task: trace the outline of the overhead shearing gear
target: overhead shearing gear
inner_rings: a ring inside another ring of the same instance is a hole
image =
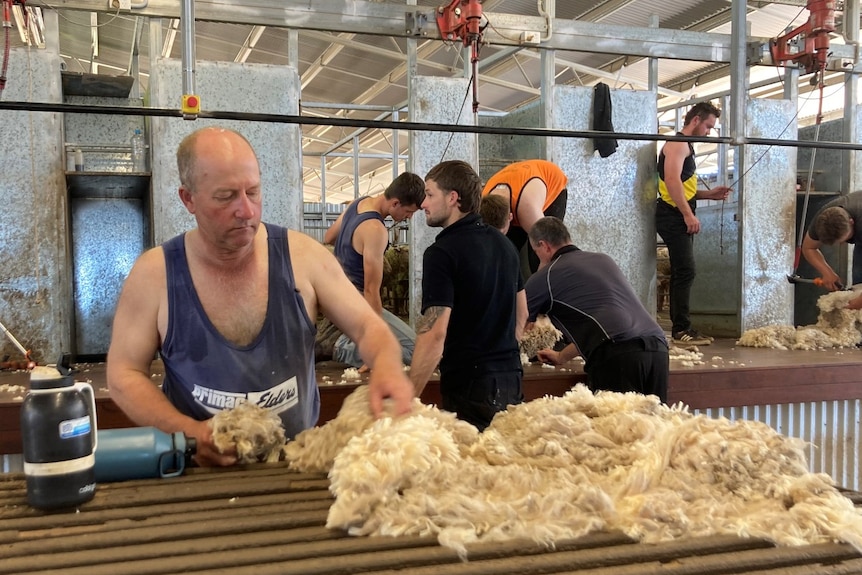
[[[814,141],[818,141],[822,118],[824,75],[828,62],[830,42],[829,36],[835,29],[835,0],[808,0],[806,7],[809,11],[809,18],[804,24],[769,41],[770,53],[775,64],[795,63],[804,68],[805,72],[814,74],[811,79],[811,86],[818,86],[819,92],[818,110],[816,115]],[[809,170],[798,231],[798,239],[794,259],[793,272],[787,276],[790,283],[799,283],[790,278],[800,278],[797,274],[805,232],[805,225],[813,176],[814,163],[817,149],[813,148],[810,155]],[[802,41],[800,50],[798,39]]]
[[[482,29],[480,25],[483,13],[481,2],[477,0],[453,0],[447,5],[442,5],[437,8],[437,14],[436,18],[439,31],[442,39],[452,41],[462,41],[465,46],[469,46],[471,50],[472,81],[473,91],[473,113],[477,114],[479,105],[478,96],[478,70],[477,65],[479,58],[479,50],[483,37]]]
[[[812,73],[826,69],[830,44],[829,34],[835,30],[835,0],[808,0],[806,7],[809,11],[809,19],[802,25],[782,35],[770,40],[770,53],[775,64],[793,62],[803,67],[806,73]],[[797,45],[797,40],[802,40],[802,49]]]

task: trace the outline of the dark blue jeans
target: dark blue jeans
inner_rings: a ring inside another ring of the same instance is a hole
[[[656,208],[656,229],[667,247],[671,271],[669,294],[669,309],[672,326],[672,333],[675,334],[691,328],[689,303],[691,288],[696,274],[693,247],[693,235],[687,233],[687,228],[681,212],[676,208],[659,199]]]

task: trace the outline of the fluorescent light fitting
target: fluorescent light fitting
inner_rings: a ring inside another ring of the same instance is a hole
[[[26,45],[31,45],[30,42],[29,33],[26,26],[25,26],[22,6],[14,3],[12,7],[16,26],[21,40]]]

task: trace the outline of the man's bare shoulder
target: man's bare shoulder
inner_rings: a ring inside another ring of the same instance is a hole
[[[287,229],[287,234],[288,242],[291,247],[295,245],[302,246],[307,246],[313,244],[315,244],[325,251],[327,251],[320,242],[303,232],[291,229]]]
[[[135,263],[130,273],[129,278],[134,278],[149,279],[149,281],[155,281],[161,278],[163,281],[166,275],[164,251],[161,246],[157,246],[148,250],[141,255]]]
[[[687,156],[690,150],[687,142],[679,141],[667,141],[664,145],[662,149],[665,156]]]
[[[354,234],[354,238],[358,235],[364,239],[378,239],[387,237],[387,230],[384,222],[376,218],[371,218],[360,223],[356,228]]]
[[[151,249],[143,253],[134,264],[124,284],[121,297],[119,301],[118,310],[123,309],[135,310],[143,314],[145,309],[151,309],[150,306],[158,306],[167,290],[166,271],[164,253],[160,246]]]
[[[294,230],[288,229],[288,233],[287,238],[291,262],[307,263],[312,266],[316,261],[318,265],[323,265],[328,264],[329,260],[336,261],[332,253],[317,240],[302,232]]]

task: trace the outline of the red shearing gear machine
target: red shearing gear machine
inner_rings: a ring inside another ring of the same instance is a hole
[[[806,8],[809,12],[809,19],[802,25],[782,35],[770,40],[770,52],[775,65],[792,62],[802,66],[806,73],[821,72],[826,69],[830,43],[829,34],[835,30],[835,0],[808,0]],[[799,39],[803,41],[802,50],[795,46],[791,47],[791,42]]]
[[[479,50],[482,40],[482,29],[480,25],[483,13],[481,2],[477,0],[453,0],[448,4],[437,7],[436,21],[442,39],[450,41],[462,41],[464,45],[471,48],[472,81],[473,89],[473,110],[474,114],[478,112],[477,73],[477,65],[479,58]]]
[[[819,87],[819,103],[815,123],[815,142],[818,138],[822,117],[824,75],[828,62],[830,42],[830,35],[835,29],[835,0],[808,0],[806,6],[810,16],[805,23],[769,41],[770,54],[775,65],[794,63],[803,68],[806,74],[813,74],[810,85]],[[795,283],[806,281],[798,276],[797,271],[800,261],[804,236],[804,224],[806,220],[816,149],[811,152],[809,170],[794,260],[793,272],[787,276],[788,281]]]

